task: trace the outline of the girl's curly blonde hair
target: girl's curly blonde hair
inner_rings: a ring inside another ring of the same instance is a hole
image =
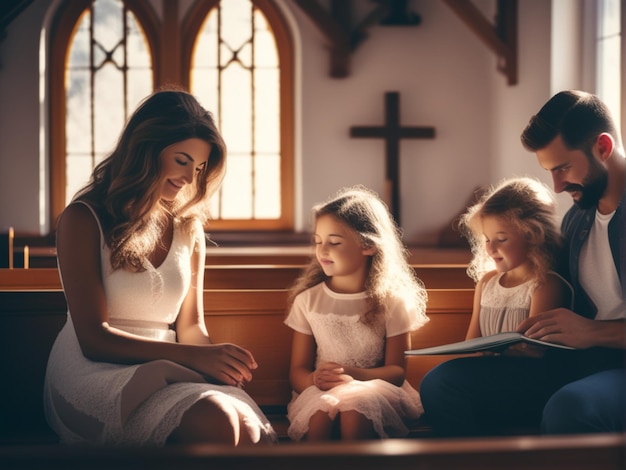
[[[377,194],[364,186],[359,185],[341,189],[337,194],[326,202],[315,206],[312,211],[313,223],[322,215],[332,215],[345,224],[356,233],[365,248],[376,248],[370,263],[366,284],[366,291],[372,307],[362,316],[362,321],[369,323],[375,314],[386,313],[386,300],[394,296],[404,299],[408,308],[414,308],[419,314],[424,315],[427,297],[424,285],[408,262],[408,252],[403,244],[401,231],[391,216],[387,207]],[[317,259],[314,257],[290,290],[289,307],[297,295],[307,289],[328,279]]]
[[[459,221],[461,230],[469,241],[473,256],[468,268],[468,275],[477,283],[484,274],[496,268],[486,249],[481,220],[484,216],[496,216],[524,234],[528,245],[528,258],[537,283],[543,282],[548,272],[556,267],[558,258],[563,242],[557,223],[554,198],[549,188],[537,180],[529,177],[506,179],[485,193],[478,202],[469,208]]]

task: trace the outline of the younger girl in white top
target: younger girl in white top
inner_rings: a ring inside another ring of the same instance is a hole
[[[571,286],[554,271],[563,244],[556,220],[554,202],[551,191],[538,181],[530,178],[514,178],[505,181],[488,192],[461,217],[461,227],[465,230],[474,255],[467,272],[476,282],[473,312],[466,338],[470,339],[509,331],[515,331],[522,320],[541,312],[555,308],[570,305],[572,298]],[[529,349],[526,345],[513,347]]]
[[[289,436],[294,440],[362,439],[405,436],[408,432],[407,425],[423,413],[418,393],[405,379],[405,364],[404,351],[410,349],[410,333],[428,321],[425,315],[426,291],[408,263],[399,231],[384,204],[376,194],[362,187],[345,188],[327,202],[314,208],[315,230],[315,257],[291,290],[291,308],[285,323],[294,330],[290,375],[294,396],[288,407]]]

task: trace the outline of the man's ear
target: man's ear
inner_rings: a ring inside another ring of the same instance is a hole
[[[613,151],[615,144],[613,137],[609,133],[604,132],[597,136],[596,142],[594,146],[601,160],[604,162],[609,158]]]

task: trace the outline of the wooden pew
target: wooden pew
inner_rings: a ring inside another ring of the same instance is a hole
[[[2,382],[0,389],[0,443],[22,442],[37,443],[47,443],[56,441],[56,437],[47,425],[44,418],[42,401],[43,383],[48,356],[56,336],[66,321],[67,309],[63,291],[57,290],[30,291],[24,290],[15,292],[5,291],[0,292],[0,322],[3,326],[0,330],[0,375]]]
[[[204,288],[209,289],[226,289],[231,288],[252,289],[256,288],[267,289],[287,289],[292,285],[305,267],[305,265],[241,265],[206,265],[205,270]],[[467,265],[431,265],[415,264],[412,268],[428,289],[459,288],[474,288],[474,282],[466,275]]]
[[[260,405],[279,406],[285,405],[289,401],[291,390],[288,380],[288,372],[292,330],[284,325],[286,297],[286,290],[258,290],[238,291],[234,300],[232,290],[204,290],[205,318],[208,330],[215,342],[232,342],[250,349],[259,363],[254,380],[246,385],[246,389]],[[423,327],[412,333],[412,345],[416,348],[428,347],[461,340],[465,337],[471,314],[473,289],[432,289],[428,291],[429,297],[427,311],[430,321]],[[414,386],[418,387],[424,374],[435,365],[444,361],[451,356],[408,357],[407,378]]]
[[[27,439],[46,442],[52,436],[44,421],[41,400],[41,393],[47,358],[54,339],[66,320],[66,305],[62,289],[50,290],[0,290],[0,350],[3,365],[2,378],[12,387],[0,387],[0,441]],[[209,333],[215,342],[232,342],[250,349],[259,364],[252,381],[245,388],[259,404],[283,426],[285,408],[291,393],[288,376],[292,331],[283,324],[286,312],[286,289],[264,290],[260,289],[238,290],[204,290],[205,319]],[[471,313],[472,289],[429,290],[428,314],[431,320],[427,325],[413,334],[413,347],[425,347],[456,341],[464,337]],[[445,360],[444,356],[408,358],[407,378],[417,388],[422,377],[433,365]]]
[[[301,265],[307,264],[314,252],[311,245],[247,246],[207,246],[206,265],[256,264]],[[409,263],[416,265],[442,265],[467,264],[471,259],[471,251],[467,248],[413,247],[409,247]],[[30,268],[56,268],[56,248],[52,246],[30,246]],[[19,246],[16,250],[16,257],[24,257]]]
[[[312,444],[283,441],[277,446],[232,449],[214,445],[186,446],[168,446],[156,449],[75,447],[60,446],[43,418],[41,393],[46,362],[51,345],[66,319],[66,305],[62,290],[0,290],[0,346],[3,384],[0,388],[0,469],[121,469],[150,468],[156,470],[174,468],[183,470],[206,468],[222,469],[272,468],[327,469],[343,468],[444,469],[451,468],[480,469],[594,469],[623,470],[625,461],[626,434],[554,437],[536,436],[494,437],[482,439],[402,439],[353,443]],[[291,393],[287,377],[291,332],[284,324],[286,291],[282,289],[255,290],[204,290],[205,318],[210,332],[215,342],[230,341],[249,347],[260,364],[253,379],[245,388],[273,420],[277,419],[279,433],[285,430],[284,407]],[[428,315],[432,321],[413,334],[413,347],[425,347],[457,340],[464,336],[471,310],[472,289],[431,289],[429,293]],[[447,357],[409,357],[408,378],[417,388],[424,372]]]
[[[209,289],[227,289],[231,288],[246,289],[286,289],[290,287],[302,271],[305,265],[251,265],[237,264],[235,265],[206,265],[205,269],[204,288]],[[30,289],[40,290],[45,289],[61,289],[61,284],[57,268],[38,268],[34,269],[0,269],[0,289],[11,290]],[[413,265],[416,274],[424,283],[427,288],[439,289],[444,288],[474,288],[473,281],[466,275],[466,265]]]
[[[224,470],[265,469],[332,470],[348,469],[369,470],[391,469],[396,470],[529,470],[623,470],[625,466],[626,434],[599,434],[572,436],[536,436],[458,439],[399,439],[361,442],[323,443],[294,443],[269,446],[228,447],[216,445],[185,445],[156,448],[111,448],[48,446],[20,446],[0,447],[0,467],[9,470],[85,470],[133,470],[140,469],[163,470],[197,470],[201,469]]]
[[[297,246],[221,247],[207,246],[207,264],[225,264],[229,265],[236,264],[307,264],[313,252],[310,245]],[[29,264],[31,268],[56,268],[56,248],[52,246],[44,247],[34,247],[30,248]],[[17,257],[23,257],[22,250],[24,249],[20,247],[15,250]]]

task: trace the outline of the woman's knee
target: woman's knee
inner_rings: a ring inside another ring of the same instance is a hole
[[[240,436],[240,418],[235,408],[228,404],[224,404],[210,397],[198,401],[184,413],[179,426],[171,436],[170,441],[184,443],[196,443],[203,442],[218,443],[235,446],[239,444]]]

